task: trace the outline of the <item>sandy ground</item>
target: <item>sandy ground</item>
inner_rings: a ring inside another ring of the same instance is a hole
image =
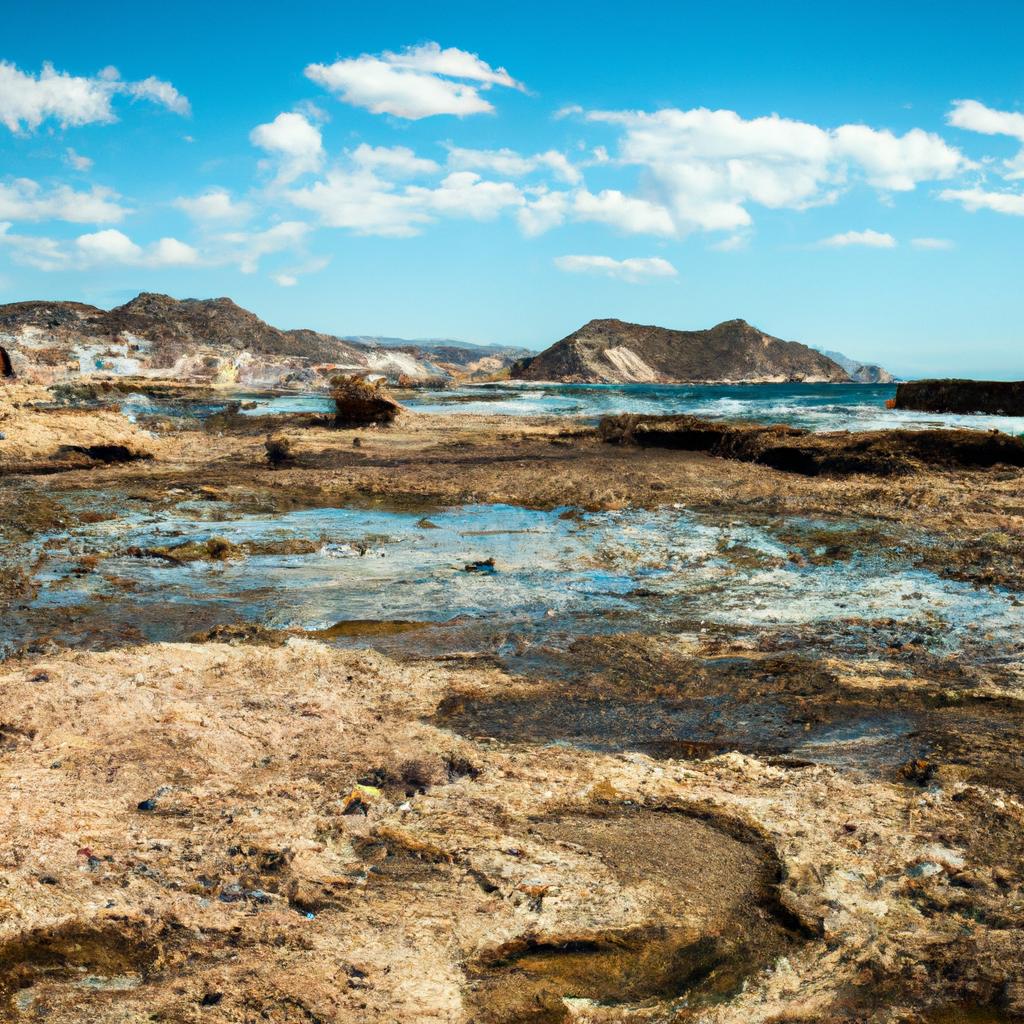
[[[897,780],[733,754],[698,760],[610,754],[453,732],[434,714],[447,700],[506,698],[531,685],[474,659],[404,662],[293,638],[278,647],[180,644],[50,654],[6,663],[0,679],[0,1019],[19,1021],[545,1022],[549,1021],[894,1022],[1014,1020],[1024,1015],[1024,810],[1011,770],[972,771],[970,750]],[[35,472],[3,478],[6,549],[50,531],[86,493],[97,510],[140,496],[156,508],[201,493],[240,509],[272,511],[358,502],[424,509],[466,501],[600,508],[677,504],[721,516],[846,516],[925,527],[944,539],[945,568],[981,584],[1019,578],[1024,546],[1023,472],[1008,469],[823,480],[693,454],[610,447],[571,423],[406,414],[389,430],[336,431],[295,420],[208,432],[164,430],[151,440],[154,460],[51,472],[55,449],[42,444],[26,456]],[[839,688],[939,701],[947,682],[875,660],[828,666]],[[1011,717],[1020,698],[1012,672],[973,695]],[[267,429],[291,439],[298,463],[272,471],[264,458]],[[31,411],[60,436],[71,413]],[[9,572],[4,597],[16,601],[18,580]],[[645,650],[647,672],[657,676],[657,653]]]

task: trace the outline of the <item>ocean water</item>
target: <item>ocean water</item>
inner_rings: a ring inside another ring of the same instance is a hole
[[[945,415],[886,409],[886,401],[895,395],[895,385],[819,384],[699,385],[586,385],[507,383],[470,385],[449,389],[429,389],[402,396],[403,404],[421,413],[440,414],[572,417],[595,423],[601,416],[618,413],[690,414],[713,420],[744,420],[762,423],[784,423],[816,431],[943,428],[994,429],[1013,434],[1024,434],[1024,418],[987,415]],[[328,396],[314,393],[268,394],[238,392],[233,397],[252,406],[241,412],[255,416],[278,413],[327,413],[334,408]],[[224,407],[224,403],[205,402],[188,407],[166,408],[143,396],[132,395],[125,398],[125,412],[134,417],[153,413],[204,417]]]
[[[986,415],[945,415],[886,409],[886,402],[895,396],[896,385],[826,384],[688,385],[614,384],[598,385],[540,384],[523,382],[466,386],[446,392],[422,392],[406,404],[423,412],[448,412],[533,416],[572,416],[592,420],[612,413],[689,414],[716,420],[736,419],[764,423],[784,423],[816,431],[943,428],[994,429],[1015,434],[1024,434],[1024,418]]]

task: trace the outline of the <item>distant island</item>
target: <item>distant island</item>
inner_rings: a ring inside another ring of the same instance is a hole
[[[844,382],[887,383],[894,378],[881,367],[864,365],[832,353],[822,353],[804,344],[774,338],[741,319],[729,320],[707,330],[685,331],[630,323],[615,319],[594,319],[534,357],[520,359],[511,366],[512,379],[574,383],[835,383]]]

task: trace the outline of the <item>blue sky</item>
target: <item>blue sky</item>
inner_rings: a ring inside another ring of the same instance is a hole
[[[901,374],[1024,377],[1024,61],[1022,4],[864,3],[824,11],[806,4],[539,4],[197,4],[163,7],[69,4],[17,5],[6,14],[0,69],[0,302],[63,297],[110,307],[145,289],[185,296],[227,295],[281,327],[311,327],[335,333],[454,338],[544,347],[595,316],[694,329],[739,316],[774,334],[880,362]]]

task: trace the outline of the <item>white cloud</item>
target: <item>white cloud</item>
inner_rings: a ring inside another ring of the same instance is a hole
[[[516,186],[507,182],[483,181],[479,175],[468,171],[454,172],[443,179],[437,188],[412,187],[407,190],[407,195],[421,203],[425,209],[449,216],[463,216],[478,220],[491,220],[506,208],[521,206],[524,202],[522,194]]]
[[[952,109],[947,116],[947,123],[952,126],[987,135],[1007,135],[1024,142],[1024,113],[994,110],[975,100],[955,100]]]
[[[467,217],[479,220],[493,219],[507,208],[520,208],[528,204],[523,192],[513,183],[488,181],[469,171],[451,172],[435,186],[413,185],[399,186],[393,179],[408,171],[427,171],[426,162],[401,147],[389,149],[361,146],[350,155],[350,166],[337,165],[328,170],[323,179],[309,186],[289,191],[286,196],[293,204],[316,213],[323,225],[351,230],[356,234],[405,237],[419,234],[423,227],[441,217]]]
[[[563,223],[570,207],[570,195],[563,191],[543,191],[539,194],[526,200],[518,210],[516,215],[520,228],[527,237],[535,237]]]
[[[93,77],[77,76],[58,71],[49,63],[44,63],[38,76],[21,71],[12,63],[0,60],[0,120],[11,132],[32,131],[48,120],[55,120],[63,127],[100,123],[111,123],[117,120],[112,105],[113,97],[120,94],[154,102],[182,115],[189,114],[189,102],[170,84],[153,77],[137,82],[122,82],[116,68],[107,68]]]
[[[277,173],[276,180],[280,183],[287,183],[306,173],[318,171],[322,165],[323,153],[321,131],[301,113],[286,112],[278,115],[272,122],[259,125],[250,132],[250,141],[256,146],[272,154],[277,162]]]
[[[386,147],[376,147],[363,143],[351,154],[353,162],[360,167],[375,171],[391,177],[414,177],[440,172],[440,165],[431,159],[417,157],[411,149],[402,146]]]
[[[967,211],[974,212],[985,209],[1004,214],[1024,216],[1024,193],[1003,191],[995,192],[977,188],[967,189],[946,189],[939,193],[939,199],[946,201],[960,202]]]
[[[395,66],[449,77],[468,79],[491,85],[498,85],[525,91],[525,86],[511,77],[503,67],[495,69],[474,54],[453,47],[442,49],[437,42],[428,42],[417,46],[408,48],[400,53],[384,53],[384,58]]]
[[[10,234],[9,223],[0,223],[0,244],[11,247],[15,261],[46,271],[66,269],[85,269],[106,265],[122,265],[158,268],[194,264],[200,259],[194,248],[174,238],[166,237],[145,247],[138,245],[127,235],[116,229],[106,229],[96,232],[83,234],[70,241],[59,241],[51,238]]]
[[[298,284],[298,277],[293,274],[284,273],[274,274],[273,279],[280,287],[292,287]]]
[[[118,229],[106,229],[101,231],[78,236],[74,243],[82,263],[89,266],[107,264],[121,264],[154,267],[165,267],[192,264],[198,262],[198,254],[192,246],[170,237],[163,238],[143,249]]]
[[[38,183],[28,178],[18,178],[6,184],[0,183],[0,219],[14,221],[60,220],[75,223],[118,223],[130,211],[116,202],[117,194],[108,188],[93,186],[89,192],[77,191],[66,185],[57,186],[47,191]]]
[[[676,229],[669,211],[664,207],[650,201],[625,195],[622,191],[607,189],[595,195],[584,188],[574,194],[573,209],[575,217],[580,220],[600,222],[628,233],[645,233],[669,236],[675,234]]]
[[[324,226],[350,229],[355,234],[406,237],[418,234],[422,226],[433,219],[417,200],[395,190],[394,184],[380,178],[368,170],[347,170],[338,166],[329,170],[323,179],[305,188],[292,190],[286,194],[292,203],[316,214]]]
[[[182,116],[189,116],[191,112],[190,103],[171,83],[157,79],[154,75],[141,81],[130,83],[125,83],[124,90],[135,99],[145,99],[163,106],[167,109]]]
[[[497,150],[478,150],[453,146],[449,148],[449,167],[460,170],[489,171],[500,176],[516,178],[524,176],[544,167],[554,172],[557,177],[570,184],[578,184],[582,179],[582,175],[561,152],[551,150],[526,157],[508,148]]]
[[[235,201],[225,188],[213,187],[194,197],[180,197],[174,201],[173,205],[184,212],[192,219],[200,223],[217,222],[221,223],[243,221],[252,216],[253,210],[251,204],[244,201]]]
[[[954,242],[949,239],[930,237],[920,237],[911,239],[911,245],[916,248],[927,250],[950,250],[955,247]]]
[[[935,135],[914,129],[900,136],[861,125],[846,125],[834,130],[773,115],[746,120],[733,110],[665,109],[653,112],[594,111],[586,115],[589,120],[610,124],[622,130],[617,164],[639,166],[645,173],[646,195],[642,201],[657,206],[665,214],[651,219],[659,234],[682,234],[694,229],[735,231],[753,223],[749,207],[754,204],[773,209],[801,209],[833,202],[855,174],[877,189],[908,191],[921,181],[949,178],[972,165],[962,154]]]
[[[90,170],[93,165],[93,160],[81,154],[77,153],[75,149],[69,147],[66,151],[65,156],[65,161],[74,169],[78,171],[83,172]]]
[[[657,278],[666,278],[678,276],[676,268],[666,260],[658,257],[644,258],[630,258],[618,260],[606,256],[592,255],[568,255],[554,258],[555,265],[562,271],[574,273],[591,273],[623,280],[634,283]]]
[[[493,111],[493,105],[481,95],[481,91],[495,85],[517,89],[524,89],[504,68],[493,68],[474,54],[454,48],[443,49],[436,43],[426,43],[397,53],[385,52],[377,56],[367,54],[337,61],[330,65],[312,64],[305,69],[306,76],[351,105],[412,120],[443,114],[462,116]]]
[[[212,240],[211,261],[217,263],[236,263],[244,274],[256,272],[263,257],[280,252],[293,250],[303,243],[309,231],[309,225],[296,221],[284,221],[266,230],[250,232],[234,232],[223,234]]]
[[[1024,113],[992,109],[974,100],[956,100],[947,118],[947,122],[953,126],[988,135],[1005,135],[1024,142]],[[1024,178],[1024,147],[1015,157],[1002,161],[1003,175],[1007,180],[1019,180]]]
[[[860,246],[875,248],[894,248],[897,244],[895,238],[890,234],[867,229],[863,231],[856,231],[852,230],[844,233],[834,235],[822,240],[819,245],[826,247],[837,247]]]
[[[939,136],[915,128],[899,137],[886,130],[878,131],[863,125],[843,125],[834,132],[834,147],[837,155],[853,159],[864,169],[868,183],[878,188],[899,191],[910,191],[921,181],[950,178],[973,165],[959,151],[945,143]]]

